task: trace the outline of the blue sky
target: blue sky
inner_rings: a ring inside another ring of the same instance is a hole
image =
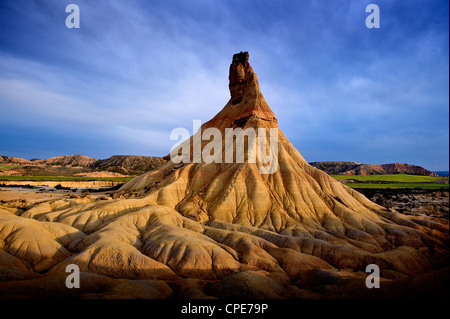
[[[0,0],[0,154],[28,158],[42,158],[59,155],[82,154],[97,158],[106,158],[116,154],[164,156],[176,142],[169,140],[170,131],[177,127],[191,128],[193,120],[208,121],[229,101],[228,70],[233,53],[249,50],[251,64],[258,76],[262,92],[278,119],[280,128],[307,161],[345,160],[366,163],[385,163],[402,162],[419,165],[431,170],[448,170],[449,164],[449,5],[447,0],[370,0],[263,1],[259,0],[176,1],[160,0],[110,1]],[[80,6],[80,29],[65,28],[66,6],[69,2]],[[366,5],[375,2],[380,8],[381,28],[366,29]]]

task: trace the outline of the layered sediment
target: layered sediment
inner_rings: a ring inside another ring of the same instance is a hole
[[[260,160],[249,161],[251,147],[245,148],[244,161],[228,163],[224,160],[213,162],[195,161],[194,143],[195,135],[181,144],[190,149],[189,161],[178,163],[169,160],[157,169],[134,178],[117,191],[115,198],[106,201],[67,199],[46,202],[19,212],[4,208],[0,210],[0,293],[31,296],[35,293],[53,293],[58,290],[65,295],[106,298],[134,296],[149,298],[183,297],[188,298],[226,297],[247,298],[277,298],[376,297],[415,296],[431,290],[439,291],[448,280],[448,222],[432,217],[407,216],[381,206],[308,164],[280,130],[275,116],[261,93],[256,75],[248,62],[248,52],[234,55],[230,69],[230,100],[214,118],[203,124],[197,135],[212,127],[224,134],[227,129],[277,130],[277,170],[269,174],[262,174],[260,168],[267,165]],[[82,273],[81,282],[89,280],[88,286],[76,293],[64,288],[65,268],[71,264],[77,265]],[[375,263],[381,270],[383,290],[370,290],[365,287],[366,267]],[[201,140],[201,148],[222,149],[222,157],[230,148],[237,150],[237,137],[229,144],[223,140]],[[271,145],[270,136],[267,132],[265,145]],[[52,287],[51,292],[39,287]]]

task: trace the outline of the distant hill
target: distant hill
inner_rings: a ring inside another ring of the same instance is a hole
[[[89,176],[97,172],[110,172],[130,176],[134,176],[139,175],[156,168],[163,164],[166,160],[160,157],[123,155],[115,155],[107,159],[98,159],[78,154],[76,155],[69,155],[53,157],[45,159],[40,159],[28,160],[18,157],[0,156],[0,164],[13,165],[11,168],[3,167],[0,171],[0,175],[45,176]]]
[[[104,172],[111,172],[129,176],[136,176],[157,168],[167,161],[167,158],[149,156],[115,155],[105,159],[98,159],[78,154],[53,157],[45,159],[28,160],[18,157],[4,156],[0,156],[0,164],[14,165],[13,172],[11,168],[12,175],[47,175],[70,176],[81,173]],[[417,175],[432,176],[437,177],[437,174],[419,166],[402,163],[384,164],[363,164],[356,162],[334,161],[326,161],[322,162],[310,162],[309,164],[329,174],[356,175],[406,174]],[[3,168],[2,175],[8,175],[7,169]]]
[[[0,156],[0,164],[27,164],[31,162],[27,160],[19,157],[4,156]]]
[[[420,166],[402,163],[382,164],[363,164],[356,162],[311,162],[309,164],[330,174],[355,175],[372,175],[395,174],[403,174],[420,175],[437,177],[438,175]]]
[[[116,155],[104,160],[99,160],[92,166],[98,170],[105,170],[119,173],[127,175],[139,175],[146,172],[154,169],[162,165],[162,164],[167,161],[160,157],[141,156],[121,155]]]
[[[83,155],[68,155],[66,156],[61,156],[53,157],[46,159],[34,160],[31,162],[36,163],[49,165],[68,166],[90,167],[99,161],[98,159],[93,158]]]

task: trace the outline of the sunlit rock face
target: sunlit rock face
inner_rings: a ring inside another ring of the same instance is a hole
[[[170,160],[157,169],[134,178],[117,191],[114,199],[105,200],[83,199],[66,199],[49,201],[20,210],[0,206],[0,295],[21,296],[49,295],[106,298],[128,297],[157,298],[183,297],[188,298],[226,297],[249,298],[391,297],[419,293],[422,288],[445,283],[448,264],[448,221],[434,218],[406,216],[380,206],[307,163],[279,129],[276,118],[261,93],[256,75],[248,62],[249,53],[243,51],[233,56],[229,76],[230,100],[214,118],[203,124],[197,135],[209,128],[217,129],[224,136],[227,129],[255,130],[263,129],[265,145],[271,145],[270,129],[277,131],[276,170],[268,174],[261,174],[262,160],[250,161],[252,147],[244,148],[243,162],[226,162],[226,151],[240,152],[236,140],[200,140],[200,152],[206,147],[222,150],[221,160],[209,163],[195,160],[195,135],[183,143],[190,151],[187,163],[175,163]],[[381,270],[381,288],[369,290],[365,285],[365,267],[375,263]],[[82,287],[77,290],[66,288],[66,266],[76,264],[80,270]],[[414,284],[406,284],[411,277],[415,278]]]

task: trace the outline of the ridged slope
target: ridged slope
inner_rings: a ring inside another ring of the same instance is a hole
[[[235,291],[224,292],[229,285],[237,282],[254,296],[263,297],[298,296],[302,287],[298,280],[315,270],[321,270],[333,278],[338,270],[348,268],[363,271],[368,264],[375,263],[385,272],[389,270],[400,276],[412,276],[448,265],[448,224],[438,219],[406,216],[380,206],[308,164],[282,133],[272,112],[261,94],[256,76],[248,63],[246,54],[239,54],[234,57],[230,70],[230,101],[213,119],[202,125],[201,131],[215,127],[223,134],[227,128],[257,128],[275,129],[278,134],[278,169],[272,174],[261,174],[261,161],[248,161],[252,147],[245,150],[245,161],[241,163],[195,162],[192,143],[196,135],[181,144],[191,149],[188,163],[165,162],[160,168],[137,177],[126,184],[117,192],[116,199],[107,201],[73,200],[50,201],[28,209],[16,219],[9,218],[7,211],[0,212],[0,238],[4,238],[2,249],[17,262],[17,258],[28,263],[29,267],[48,270],[48,274],[62,274],[67,264],[76,263],[82,271],[115,278],[151,280],[159,279],[177,282],[178,291],[183,294],[186,278],[221,280],[208,291],[198,286],[186,292],[187,296],[205,297],[204,291],[215,296],[237,296]],[[70,256],[59,263],[39,246],[37,237],[23,233],[12,247],[7,239],[12,229],[38,227],[39,223],[70,225],[64,231],[71,234],[72,242],[63,242],[53,235],[48,240],[64,246]],[[216,146],[222,149],[222,157],[229,148],[236,150],[236,141],[227,144],[222,142]],[[23,269],[17,268],[17,276],[24,276]],[[270,142],[268,132],[265,137],[267,146]],[[202,141],[202,150],[210,141]],[[47,258],[52,258],[49,262],[41,263]]]

